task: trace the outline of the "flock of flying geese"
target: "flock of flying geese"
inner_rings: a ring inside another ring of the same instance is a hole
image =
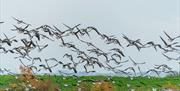
[[[159,65],[154,65],[154,68],[144,72],[141,71],[141,65],[147,64],[144,62],[139,63],[134,60],[131,56],[127,56],[124,52],[125,48],[131,47],[135,47],[139,51],[145,48],[153,48],[157,51],[161,51],[163,56],[169,60],[180,61],[180,56],[176,58],[173,58],[167,55],[173,52],[180,54],[180,44],[178,40],[180,40],[180,35],[173,37],[164,31],[165,36],[167,36],[168,40],[165,40],[161,35],[160,38],[163,44],[159,44],[152,41],[147,42],[143,44],[140,38],[135,40],[131,39],[124,34],[122,36],[123,39],[126,40],[128,44],[124,46],[119,40],[116,36],[109,36],[105,34],[99,32],[95,27],[91,26],[84,28],[78,27],[82,24],[78,24],[73,27],[63,24],[67,29],[63,31],[55,26],[43,25],[39,27],[32,29],[28,28],[32,25],[13,17],[14,20],[16,20],[18,25],[12,25],[15,27],[10,31],[15,31],[20,34],[24,34],[22,35],[27,37],[26,38],[16,39],[17,36],[9,37],[5,34],[3,34],[5,38],[0,38],[0,53],[6,54],[8,53],[18,55],[16,58],[24,65],[38,72],[43,69],[45,69],[52,73],[53,72],[52,68],[56,67],[61,64],[62,68],[71,70],[75,73],[78,73],[77,66],[82,65],[86,73],[95,72],[97,67],[102,68],[106,70],[115,72],[116,73],[120,73],[129,76],[137,76],[137,73],[140,73],[141,76],[147,75],[152,72],[155,72],[159,77],[161,72],[175,75],[178,73],[172,70],[172,68],[165,64]],[[32,50],[38,50],[39,53],[45,49],[49,46],[49,44],[41,45],[40,42],[44,40],[46,39],[53,42],[58,41],[58,42],[62,48],[67,48],[71,51],[76,54],[75,56],[69,53],[65,53],[62,58],[67,58],[71,62],[64,62],[56,58],[49,58],[44,60],[40,57],[31,57],[30,54]],[[116,47],[110,49],[106,52],[91,42],[87,41],[82,38],[84,36],[91,38],[91,32],[97,33],[95,34],[103,40],[106,45],[115,45]],[[73,36],[80,42],[88,46],[86,51],[84,51],[79,48],[71,42],[68,42],[64,39],[69,36]],[[132,62],[133,66],[122,69],[123,64],[128,62]],[[28,60],[32,62],[32,64],[27,65],[22,62],[22,58]],[[37,66],[33,65],[38,61],[44,63]],[[13,46],[16,43],[23,45],[17,46]],[[11,49],[7,49],[7,46],[14,47]],[[112,65],[111,62],[115,62],[116,66]],[[91,67],[95,70],[89,70],[89,67]],[[48,64],[54,62],[54,65]],[[9,72],[5,67],[4,70]],[[0,22],[1,25],[5,22]],[[1,69],[0,72],[3,72],[3,69]],[[59,70],[60,73],[65,74]],[[126,58],[126,60],[123,59]]]

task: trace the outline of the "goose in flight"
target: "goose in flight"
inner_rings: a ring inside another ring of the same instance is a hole
[[[26,23],[25,22],[14,17],[11,17],[15,20],[16,20],[18,24],[20,24],[31,25]]]
[[[0,24],[4,23],[5,22],[1,22],[0,20]]]
[[[171,42],[178,38],[180,38],[180,35],[176,37],[173,38],[164,31],[163,31],[166,36],[167,36],[169,41]]]

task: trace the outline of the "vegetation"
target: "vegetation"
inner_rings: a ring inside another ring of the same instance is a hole
[[[128,89],[137,89],[134,91],[145,91],[145,88],[147,91],[151,91],[152,88],[161,89],[169,88],[177,90],[180,90],[180,77],[166,77],[162,78],[152,77],[135,77],[132,79],[133,78],[123,77],[112,77],[112,79],[107,78],[109,77],[101,76],[82,76],[78,78],[76,78],[72,76],[62,77],[64,76],[58,76],[40,75],[36,76],[36,80],[38,80],[39,81],[35,81],[35,78],[31,80],[27,80],[26,82],[23,81],[24,77],[16,79],[17,77],[9,75],[1,75],[0,78],[0,88],[3,89],[8,89],[6,88],[13,89],[23,89],[23,87],[27,87],[28,85],[27,83],[33,87],[34,86],[39,89],[34,90],[32,89],[29,91],[57,91],[51,89],[61,89],[61,91],[78,91],[78,89],[81,89],[81,91],[122,91],[128,91]],[[26,84],[26,86],[21,85],[23,84]],[[10,91],[14,91],[16,90],[12,90]]]

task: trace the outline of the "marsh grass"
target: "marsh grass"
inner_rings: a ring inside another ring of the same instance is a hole
[[[167,88],[175,90],[180,90],[180,77],[178,76],[169,76],[161,78],[155,77],[149,77],[151,78],[145,77],[133,77],[133,79],[131,79],[127,77],[121,77],[115,76],[110,79],[107,78],[109,77],[103,76],[82,76],[78,78],[76,78],[72,76],[67,76],[47,75],[36,75],[28,68],[24,67],[20,67],[21,73],[19,76],[9,75],[0,75],[0,91],[3,91],[8,88],[9,90],[10,91],[25,91],[25,89],[31,91],[59,91],[57,90],[61,89],[61,91],[80,91],[81,88],[81,91],[129,91],[129,89],[133,89],[136,91],[152,91],[152,88],[156,88],[158,90],[156,91],[160,91],[163,89],[167,89]],[[82,81],[78,83],[78,80]]]

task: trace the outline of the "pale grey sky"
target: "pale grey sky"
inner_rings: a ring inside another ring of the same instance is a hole
[[[63,27],[62,23],[72,26],[81,23],[84,27],[89,25],[94,26],[99,29],[100,32],[111,35],[115,35],[120,38],[122,33],[132,38],[140,38],[147,42],[152,40],[157,42],[161,42],[159,36],[159,35],[163,35],[163,30],[167,31],[170,35],[175,36],[180,33],[180,0],[0,0],[0,21],[6,22],[0,26],[0,30],[1,34],[6,33],[10,36],[14,35],[9,29],[13,28],[12,24],[15,24],[15,21],[11,18],[12,16],[23,20],[31,24],[35,27],[44,24],[52,25],[56,25],[60,27]],[[146,69],[151,68],[153,64],[168,63],[177,70],[178,68],[177,64],[170,62],[166,62],[160,53],[154,51],[154,49],[146,49],[140,53],[136,50],[130,48],[129,51],[127,48],[127,53],[137,60],[146,60],[150,63],[143,68]],[[0,63],[0,67],[8,67],[14,70],[18,69],[17,65],[18,65],[16,61],[11,58],[11,55],[1,55]],[[52,48],[51,50],[57,50]],[[55,53],[58,54],[59,52]]]

